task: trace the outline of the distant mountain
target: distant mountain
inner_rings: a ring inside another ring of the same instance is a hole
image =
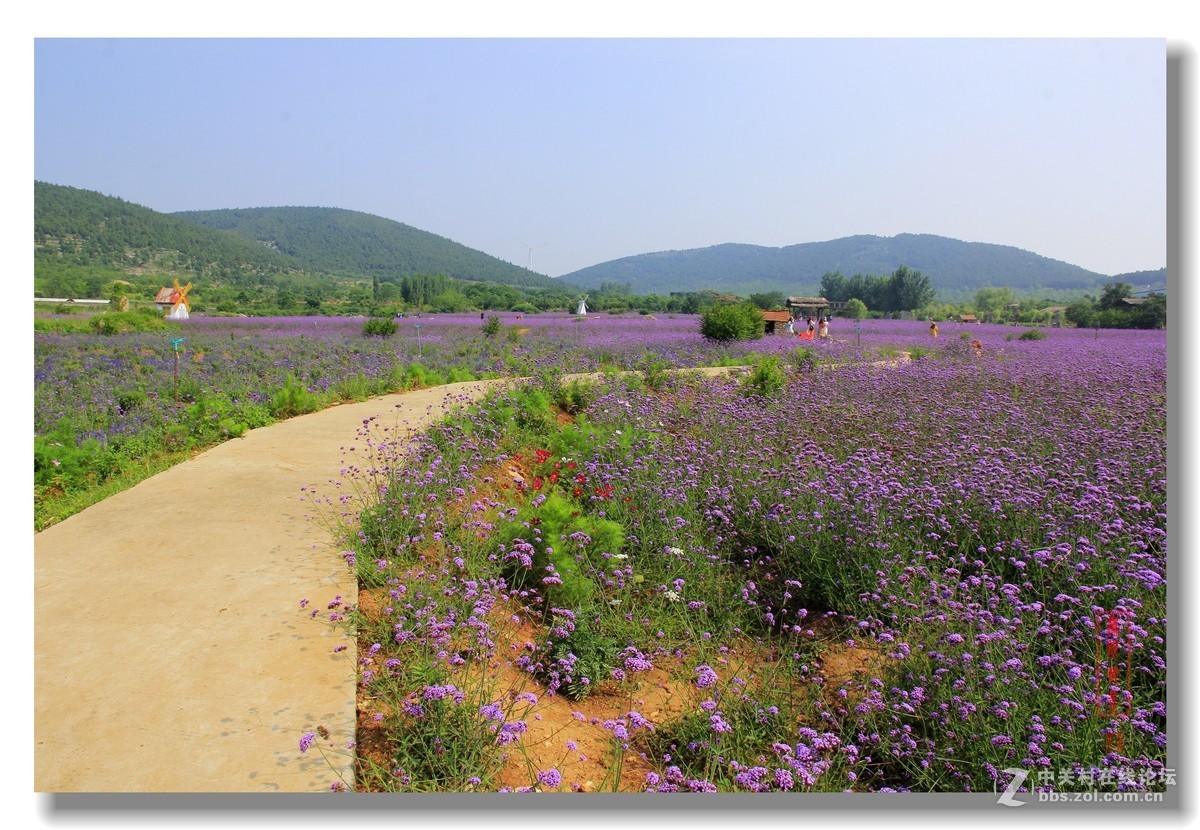
[[[1005,286],[1024,292],[1094,289],[1113,278],[1011,246],[962,241],[929,234],[902,234],[892,237],[860,235],[830,241],[771,247],[742,244],[724,244],[706,248],[635,255],[596,265],[564,275],[562,279],[586,288],[597,288],[603,283],[629,283],[634,294],[681,292],[712,289],[738,294],[778,291],[793,295],[818,291],[823,274],[836,270],[847,276],[890,274],[903,264],[929,277],[940,299],[969,296],[983,286]]]
[[[441,275],[469,281],[572,291],[574,287],[416,228],[364,213],[328,208],[270,208],[166,214],[94,191],[35,181],[34,196],[35,289],[43,296],[95,297],[115,279],[129,280],[148,291],[172,278],[203,282],[210,293],[212,287],[235,287],[257,297],[267,290],[318,291],[379,278],[395,284],[408,275]]]
[[[216,232],[117,198],[86,190],[35,181],[34,200],[35,279],[75,272],[135,275],[153,271],[181,276],[209,273],[218,274],[225,282],[246,284],[297,274],[303,270],[301,264],[286,256],[232,234]]]
[[[1162,292],[1166,290],[1167,272],[1166,267],[1155,270],[1132,272],[1116,275],[1105,281],[1110,282],[1126,282],[1133,286],[1134,292],[1149,291],[1155,291]]]
[[[415,274],[441,274],[460,279],[534,287],[548,287],[562,285],[552,278],[509,263],[442,237],[399,222],[360,212],[334,208],[306,207],[268,207],[263,208],[176,212],[170,215],[214,230],[227,231],[271,250],[283,253],[309,270],[333,274],[384,278]]]

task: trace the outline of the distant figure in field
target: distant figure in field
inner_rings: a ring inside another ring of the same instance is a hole
[[[807,323],[808,339],[812,339],[815,332],[816,327],[815,322],[812,317],[807,318]]]
[[[938,337],[939,331],[938,327],[936,322],[931,322],[929,329],[930,336],[935,339]]]
[[[823,339],[827,339],[829,336],[829,323],[827,317],[822,317],[818,329],[818,336]]]
[[[787,329],[789,335],[795,335],[795,330],[794,323],[793,319],[789,318]]]
[[[974,339],[971,344],[972,350],[975,357],[980,358],[982,357],[982,344],[980,340]]]

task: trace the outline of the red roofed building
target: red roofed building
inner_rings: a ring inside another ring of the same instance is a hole
[[[781,334],[787,332],[787,325],[791,317],[790,313],[786,311],[760,311],[765,321],[764,334]]]

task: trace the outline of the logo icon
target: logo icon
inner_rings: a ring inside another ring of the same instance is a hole
[[[1024,806],[1024,802],[1016,800],[1014,797],[1027,778],[1029,774],[1027,770],[1018,768],[1007,768],[1002,771],[1008,773],[1013,776],[1008,786],[998,798],[997,803],[1012,807],[1017,807]]]

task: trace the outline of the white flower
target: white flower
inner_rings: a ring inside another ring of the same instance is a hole
[[[669,547],[668,550],[669,553],[675,556],[681,556],[683,553],[682,549],[675,547]]]
[[[629,558],[627,554],[619,553],[615,554],[611,557],[619,561],[623,561]]]
[[[672,590],[668,590],[664,592],[664,596],[671,602],[678,602],[680,599],[680,595],[676,591]]]

